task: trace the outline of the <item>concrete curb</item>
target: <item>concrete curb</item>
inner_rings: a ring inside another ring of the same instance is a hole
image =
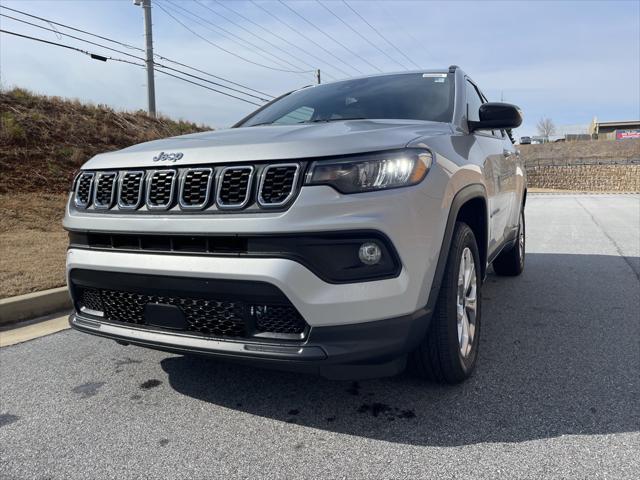
[[[8,298],[0,299],[0,325],[18,322],[24,320],[46,315],[67,309],[71,309],[72,305],[67,287],[61,287],[53,289]]]

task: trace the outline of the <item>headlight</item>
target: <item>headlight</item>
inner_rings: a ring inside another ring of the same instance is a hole
[[[431,152],[425,149],[406,149],[393,151],[359,155],[340,160],[323,160],[313,162],[306,176],[305,185],[330,185],[340,192],[346,194],[393,188],[414,185],[423,180],[431,166],[433,158]]]

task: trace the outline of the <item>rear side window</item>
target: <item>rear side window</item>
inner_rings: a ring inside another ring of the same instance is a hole
[[[467,116],[469,121],[479,121],[479,109],[483,102],[483,101],[475,86],[467,80],[466,82],[467,112]]]

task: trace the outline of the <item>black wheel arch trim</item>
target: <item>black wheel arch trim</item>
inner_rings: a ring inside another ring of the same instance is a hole
[[[471,200],[476,199],[481,199],[487,207],[487,196],[485,187],[481,184],[471,184],[462,188],[454,197],[451,203],[442,243],[434,276],[426,308],[429,311],[433,311],[438,297],[450,249],[454,230],[458,215],[462,207]],[[489,228],[487,211],[485,230],[485,238],[476,240],[484,242],[484,251],[484,255],[481,259],[482,278],[484,278],[487,268],[487,253]]]

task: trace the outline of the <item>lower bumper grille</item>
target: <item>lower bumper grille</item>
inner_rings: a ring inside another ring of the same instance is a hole
[[[146,311],[148,305],[160,305],[177,307],[181,311],[185,321],[184,331],[212,337],[231,337],[235,338],[264,337],[301,339],[308,325],[292,305],[266,303],[254,304],[249,301],[229,301],[198,297],[163,295],[153,295],[129,291],[81,287],[75,289],[76,305],[79,311],[89,315],[100,316],[103,320],[143,326],[147,325],[154,318],[148,318]]]

